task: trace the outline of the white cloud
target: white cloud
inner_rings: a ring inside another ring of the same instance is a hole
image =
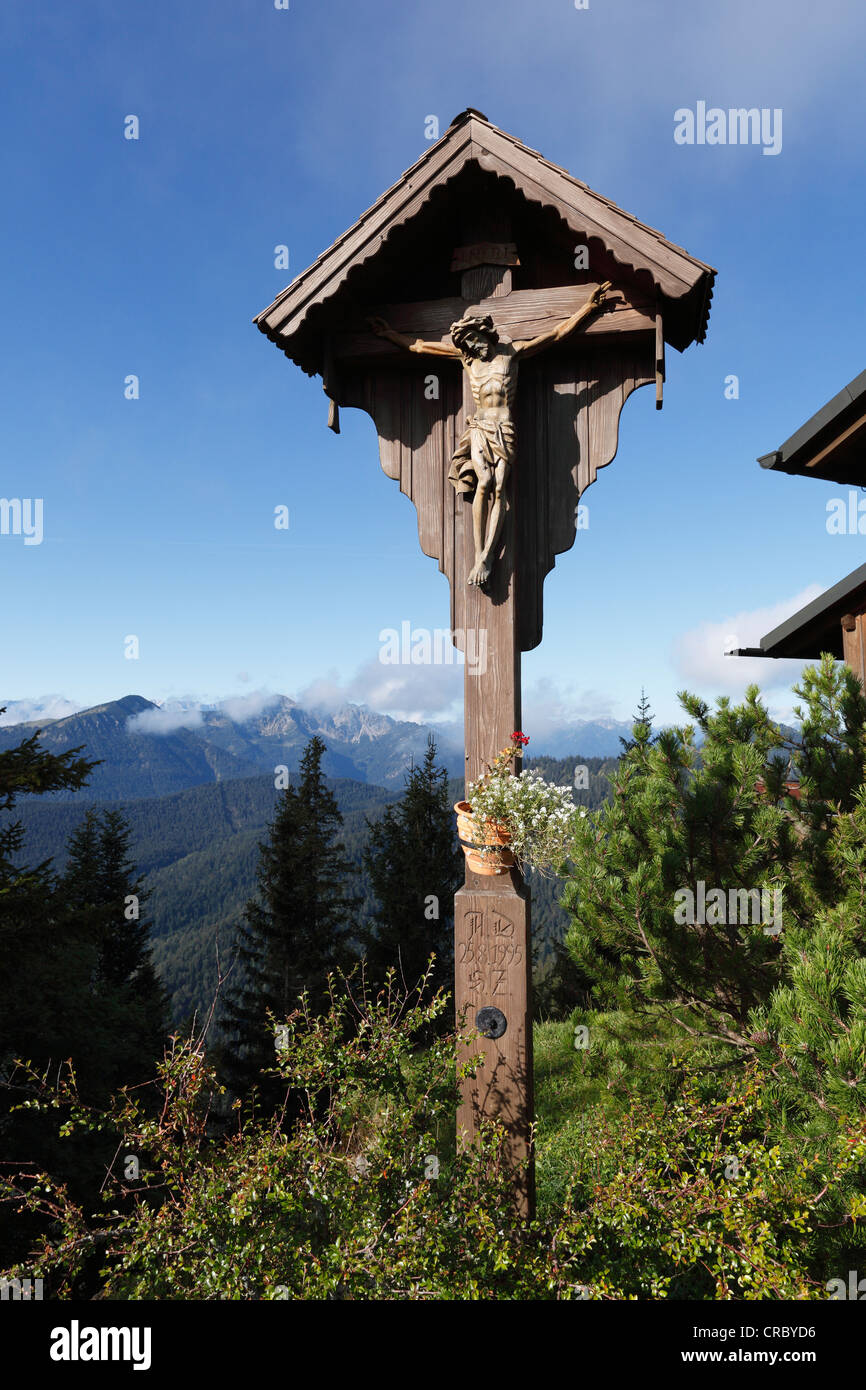
[[[345,683],[341,683],[338,673],[333,669],[325,676],[317,678],[298,692],[296,697],[297,703],[305,709],[313,710],[319,713],[332,714],[348,702]]]
[[[218,710],[236,723],[243,723],[258,717],[267,709],[277,704],[282,698],[279,694],[263,690],[257,690],[246,694],[227,697],[217,702]]]
[[[278,703],[283,698],[280,694],[265,690],[258,690],[210,701],[193,695],[167,701],[157,709],[145,711],[130,718],[127,724],[128,732],[140,734],[166,735],[183,728],[193,729],[202,727],[204,722],[203,711],[215,709],[235,723],[243,723],[259,717],[264,711]]]
[[[396,719],[422,723],[445,724],[459,716],[462,705],[463,666],[456,663],[456,651],[454,665],[448,662],[420,664],[385,664],[374,658],[362,665],[352,677],[342,682],[334,672],[310,684],[298,693],[298,704],[318,712],[332,713],[347,703],[362,704]]]
[[[810,585],[799,593],[774,605],[739,612],[716,622],[704,622],[683,634],[674,644],[672,655],[676,669],[682,677],[720,694],[740,694],[748,683],[757,683],[763,689],[791,685],[802,668],[802,661],[783,659],[725,657],[725,651],[737,647],[758,647],[762,637],[825,591],[821,585]]]
[[[385,664],[370,659],[351,677],[342,681],[334,671],[297,692],[297,700],[302,707],[329,715],[348,703],[361,704],[397,719],[435,726],[444,740],[462,744],[463,734],[463,688],[464,666],[455,664]],[[536,746],[565,727],[584,722],[622,720],[610,695],[595,689],[572,689],[545,679],[523,688],[523,724],[530,732]]]
[[[522,702],[524,731],[530,735],[533,747],[541,747],[547,738],[557,736],[564,728],[585,722],[621,720],[609,695],[594,689],[571,689],[548,679],[542,679],[524,688]]]
[[[134,734],[167,735],[181,729],[190,729],[202,727],[203,719],[200,707],[172,702],[161,707],[143,711],[127,720],[127,731]]]
[[[453,663],[414,665],[410,664],[386,665],[374,660],[362,666],[348,686],[349,698],[356,702],[363,702],[396,718],[421,723],[445,721],[453,718],[462,707],[464,667]]]
[[[38,697],[15,700],[0,700],[0,708],[5,704],[6,710],[0,717],[0,727],[39,720],[47,722],[65,717],[86,707],[81,704],[70,700],[57,693]]]

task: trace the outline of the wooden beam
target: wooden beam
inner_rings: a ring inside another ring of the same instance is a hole
[[[710,268],[694,260],[681,248],[667,241],[659,232],[636,219],[506,133],[493,126],[473,130],[473,142],[470,153],[484,170],[512,178],[517,188],[530,199],[556,208],[571,228],[580,229],[589,237],[597,236],[618,260],[639,270],[647,267],[651,260],[653,279],[667,297],[678,298],[688,293],[696,281],[692,267],[699,265],[705,270]]]
[[[844,614],[841,619],[843,654],[846,663],[855,673],[866,690],[866,611],[855,614]]]
[[[661,310],[657,310],[655,317],[655,362],[656,384],[656,409],[661,409],[663,405],[663,385],[665,378],[665,346],[663,326],[663,318]]]
[[[491,314],[496,324],[512,339],[529,339],[551,328],[584,306],[594,287],[585,285],[518,291],[489,297],[473,302],[458,296],[410,304],[388,304],[371,307],[368,313],[382,315],[397,331],[431,341],[448,342],[450,324],[469,313]],[[579,330],[580,338],[656,331],[656,316],[652,305],[629,302],[621,292],[614,292],[601,311]],[[374,334],[360,321],[338,326],[333,336],[335,357],[344,359],[395,358],[405,355],[401,349]]]
[[[451,271],[464,271],[481,265],[496,266],[516,266],[520,264],[515,243],[477,242],[472,244],[455,248],[453,253],[450,267]]]
[[[334,363],[333,344],[332,340],[329,336],[325,341],[322,375],[323,390],[329,398],[328,428],[335,433],[340,434],[339,407],[337,401],[339,394],[339,380]]]
[[[863,414],[840,434],[836,436],[813,458],[806,464],[806,468],[814,468],[835,451],[837,447],[846,441],[866,426],[866,414]]]

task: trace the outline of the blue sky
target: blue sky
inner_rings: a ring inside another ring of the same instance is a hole
[[[624,408],[618,457],[584,496],[591,522],[545,583],[545,641],[524,659],[524,726],[530,733],[567,718],[628,717],[644,685],[660,718],[677,717],[676,689],[735,694],[757,678],[780,714],[801,665],[724,660],[726,637],[746,645],[864,560],[863,537],[827,535],[826,505],[838,486],[765,473],[756,463],[863,368],[862,141],[866,8],[843,0],[728,0],[724,6],[596,0],[578,11],[571,0],[333,3],[213,0],[206,6],[160,0],[137,6],[4,0],[1,15],[4,190],[2,305],[7,351],[0,392],[0,497],[44,499],[43,543],[0,534],[0,701],[18,718],[138,693],[160,702],[280,693],[325,704],[350,698],[404,718],[444,719],[460,708],[460,668],[383,667],[378,659],[383,628],[448,626],[447,582],[419,549],[413,508],[379,469],[372,421],[344,410],[339,438],[328,432],[322,387],[295,368],[255,329],[250,320],[424,151],[427,115],[445,125],[468,104],[719,270],[706,344],[669,355],[664,411],[656,413],[651,388],[636,393]],[[782,151],[768,158],[757,146],[676,145],[673,112],[703,100],[710,106],[782,109]],[[290,272],[274,269],[275,245],[289,245]],[[289,507],[289,530],[273,529],[274,506]],[[123,139],[126,115],[139,116],[140,139]],[[127,374],[140,377],[140,399],[123,398]],[[724,399],[727,375],[739,377],[739,400]],[[125,658],[124,638],[139,637],[139,659]]]

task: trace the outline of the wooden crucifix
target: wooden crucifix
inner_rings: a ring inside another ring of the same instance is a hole
[[[465,370],[475,412],[468,417],[448,475],[458,494],[471,500],[474,559],[466,583],[487,588],[505,517],[505,489],[515,452],[514,404],[520,361],[567,337],[600,306],[610,285],[609,281],[593,290],[585,305],[551,329],[525,341],[514,342],[502,334],[490,315],[469,315],[450,325],[451,345],[411,338],[395,330],[381,316],[369,320],[375,332],[405,350],[428,356],[458,358]]]
[[[416,504],[421,550],[435,558],[450,582],[452,639],[466,657],[464,676],[466,785],[477,779],[521,726],[520,655],[541,641],[543,581],[559,554],[573,545],[579,496],[616,453],[620,409],[635,387],[654,382],[660,405],[666,341],[681,349],[704,336],[714,272],[469,109],[359,221],[255,319],[260,329],[306,372],[320,375],[331,402],[330,427],[339,430],[339,406],[360,407],[377,425],[382,468]],[[455,1001],[458,1014],[480,1036],[469,1050],[483,1053],[483,1065],[465,1085],[457,1123],[462,1142],[471,1142],[483,1117],[497,1117],[506,1128],[518,1210],[529,1213],[534,1202],[530,904],[528,888],[516,868],[493,877],[468,870],[455,900]]]

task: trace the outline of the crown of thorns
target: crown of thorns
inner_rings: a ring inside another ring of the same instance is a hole
[[[497,336],[491,315],[483,316],[467,316],[451,325],[450,334],[453,343],[459,350],[464,347],[467,337],[471,334],[479,332],[494,340]]]

